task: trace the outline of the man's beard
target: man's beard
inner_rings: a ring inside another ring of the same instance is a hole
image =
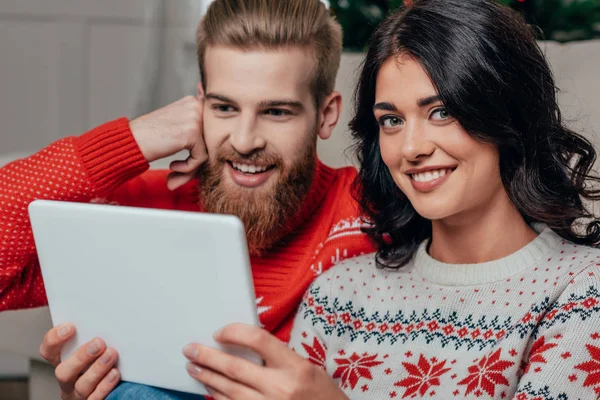
[[[247,155],[240,154],[229,145],[225,145],[219,150],[215,161],[203,165],[198,172],[199,182],[203,208],[206,212],[235,215],[242,221],[245,227],[249,252],[253,255],[260,255],[270,249],[292,229],[291,222],[299,213],[313,182],[316,164],[316,140],[306,147],[303,153],[291,166],[286,167],[282,158],[263,150]],[[227,162],[266,165],[274,165],[277,170],[276,183],[267,182],[268,187],[246,188],[238,186],[229,179],[223,180]]]

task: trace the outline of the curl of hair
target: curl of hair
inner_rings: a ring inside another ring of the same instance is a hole
[[[355,92],[355,113],[350,125],[357,157],[360,163],[359,174],[354,184],[354,195],[372,225],[366,231],[378,246],[377,259],[379,266],[393,268],[401,267],[410,261],[419,245],[431,236],[431,221],[420,216],[394,182],[381,156],[379,145],[379,127],[371,109],[375,101],[376,78],[382,65],[392,57],[407,53],[421,63],[449,112],[471,136],[481,141],[495,145],[499,152],[501,179],[509,197],[528,223],[544,223],[563,238],[578,244],[597,247],[600,242],[600,223],[587,208],[583,200],[600,200],[599,178],[591,173],[597,153],[588,139],[566,127],[562,120],[556,97],[557,91],[550,68],[537,42],[533,31],[518,13],[491,0],[417,0],[411,6],[388,17],[375,32],[362,65],[358,85]]]

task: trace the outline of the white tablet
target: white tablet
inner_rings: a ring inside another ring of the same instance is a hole
[[[235,322],[258,325],[253,284],[244,229],[240,220],[233,216],[91,204],[48,201],[34,201],[28,208],[54,326],[67,322],[75,323],[77,336],[62,353],[63,360],[81,345],[98,336],[119,352],[118,366],[123,380],[198,394],[206,394],[204,386],[187,375],[185,368],[187,361],[181,352],[187,343],[196,342],[222,349],[212,338],[212,334],[227,324]],[[258,363],[261,359],[255,354],[241,349],[223,349]]]

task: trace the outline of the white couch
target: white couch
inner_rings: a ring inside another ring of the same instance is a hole
[[[575,129],[583,133],[593,142],[600,146],[600,100],[600,79],[597,74],[600,69],[600,40],[563,45],[548,42],[543,44],[553,68],[560,90],[560,103],[566,119],[570,121]],[[59,399],[58,388],[53,376],[53,370],[42,361],[38,353],[38,349],[44,334],[52,326],[47,308],[38,309],[0,313],[0,351],[8,351],[30,360],[30,399],[35,400],[50,400]],[[350,143],[346,127],[351,114],[350,101],[353,93],[356,69],[363,55],[357,54],[344,54],[337,86],[344,96],[344,113],[333,138],[319,144],[319,153],[322,160],[333,166],[347,165],[350,161],[345,152]],[[0,155],[0,165],[13,159],[16,155]],[[164,167],[166,161],[153,166]]]

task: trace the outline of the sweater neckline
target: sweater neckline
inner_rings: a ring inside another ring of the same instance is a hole
[[[433,283],[446,286],[465,286],[487,284],[507,279],[529,268],[546,255],[550,254],[555,247],[562,239],[547,226],[540,224],[534,224],[533,229],[539,234],[536,238],[517,251],[507,256],[497,260],[482,263],[466,264],[452,264],[440,262],[429,255],[427,251],[429,239],[421,243],[413,259],[415,270],[425,279]]]

